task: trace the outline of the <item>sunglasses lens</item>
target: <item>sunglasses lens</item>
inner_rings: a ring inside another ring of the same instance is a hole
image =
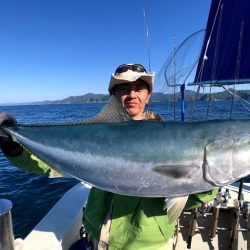
[[[133,71],[140,72],[146,72],[146,70],[142,65],[138,64],[133,64],[135,65],[131,65],[133,70]]]
[[[140,64],[136,64],[130,65],[124,64],[122,65],[121,65],[116,69],[115,74],[119,73],[123,73],[129,70],[129,69],[135,72],[147,72],[145,68],[141,65]]]
[[[122,65],[121,65],[116,69],[115,74],[120,73],[126,72],[130,67],[128,66],[130,65],[124,65],[126,64]]]

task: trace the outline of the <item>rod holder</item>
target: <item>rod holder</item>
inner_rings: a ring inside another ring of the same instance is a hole
[[[14,250],[14,239],[12,223],[11,211],[12,207],[12,203],[10,200],[4,199],[0,199],[0,250]]]

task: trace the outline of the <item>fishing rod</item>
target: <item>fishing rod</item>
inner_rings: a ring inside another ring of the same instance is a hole
[[[197,224],[198,212],[198,208],[196,208],[192,209],[192,213],[191,211],[193,217],[190,224],[189,229],[189,236],[187,246],[188,249],[191,249],[192,242],[192,238],[195,234],[195,232]]]
[[[244,201],[243,188],[243,179],[240,179],[239,189],[238,194],[237,206],[235,208],[233,212],[233,220],[231,228],[231,235],[229,247],[231,250],[233,247],[234,242],[236,241],[238,237],[239,225],[240,220],[240,216],[243,206]]]
[[[149,34],[148,23],[146,10],[144,5],[143,7],[143,13],[144,19],[145,33],[147,44],[147,49],[148,65],[148,69],[150,73],[151,69],[151,62],[150,57],[151,59],[150,53],[150,49]]]
[[[220,188],[213,202],[212,209],[212,220],[210,229],[209,238],[212,240],[216,235],[218,228],[219,215],[220,209],[222,204],[227,204],[229,200],[231,197],[229,191],[229,189],[221,188]]]

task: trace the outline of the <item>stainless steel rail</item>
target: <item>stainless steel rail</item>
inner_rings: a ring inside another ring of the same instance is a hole
[[[12,207],[12,203],[10,200],[4,199],[0,199],[0,250],[14,250],[14,239],[12,223],[11,212]]]

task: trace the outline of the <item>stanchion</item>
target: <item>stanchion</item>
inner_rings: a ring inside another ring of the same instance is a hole
[[[11,212],[12,206],[12,202],[6,199],[0,199],[0,250],[14,250],[14,240],[12,224]]]

